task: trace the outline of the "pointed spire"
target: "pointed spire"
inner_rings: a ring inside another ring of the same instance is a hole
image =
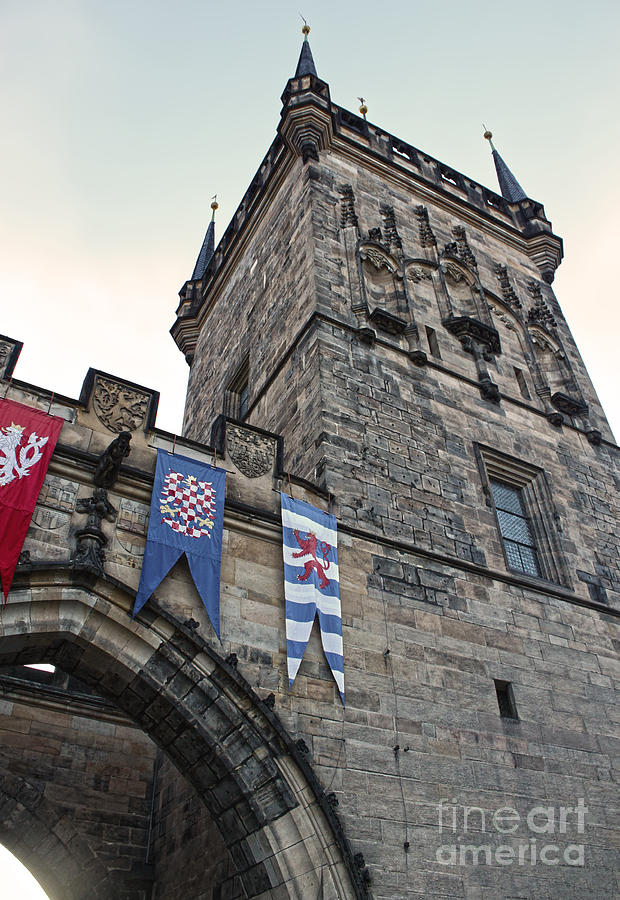
[[[515,177],[506,164],[501,156],[495,148],[492,141],[492,133],[485,129],[484,136],[489,142],[491,147],[500,189],[503,197],[510,202],[517,202],[528,198],[527,196]]]
[[[201,279],[214,253],[215,241],[214,226],[215,212],[218,208],[215,195],[211,204],[212,214],[211,220],[208,226],[202,246],[195,265],[191,279],[192,281]]]
[[[308,39],[308,35],[310,32],[310,28],[305,20],[302,29],[304,35],[304,39],[298,62],[296,71],[294,77],[297,78],[307,75],[312,75],[318,77]]]

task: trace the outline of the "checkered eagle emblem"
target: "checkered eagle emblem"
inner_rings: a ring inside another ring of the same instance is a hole
[[[211,482],[198,481],[193,475],[184,476],[182,473],[171,471],[165,477],[161,492],[160,509],[162,516],[161,522],[166,524],[176,532],[192,538],[210,537],[214,526],[216,505],[215,500],[216,493]]]

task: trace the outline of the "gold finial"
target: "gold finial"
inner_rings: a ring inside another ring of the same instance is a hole
[[[495,149],[492,141],[493,134],[492,133],[483,123],[483,128],[485,129],[483,137],[487,140],[488,140],[492,150],[494,150]]]
[[[212,219],[213,221],[215,216],[215,212],[219,207],[219,206],[217,202],[217,194],[212,197],[212,204],[211,202],[210,207],[212,210]]]
[[[359,111],[362,115],[365,121],[368,110],[368,108],[363,97],[358,97],[358,101],[359,100],[361,104],[359,108]]]
[[[310,27],[307,22],[307,21],[304,16],[300,13],[300,16],[304,24],[302,28],[302,33],[304,36],[304,40],[307,40],[308,36],[310,32]]]

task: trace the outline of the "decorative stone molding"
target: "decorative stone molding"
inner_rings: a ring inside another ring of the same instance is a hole
[[[393,252],[402,253],[402,242],[397,229],[394,208],[390,206],[386,206],[382,208],[382,214],[384,219],[386,243]]]
[[[98,418],[109,431],[118,434],[122,432],[132,432],[146,425],[151,395],[119,381],[114,381],[97,373],[95,380],[92,401],[93,408]]]
[[[499,280],[502,292],[502,296],[505,302],[513,309],[521,309],[522,305],[510,281],[508,274],[507,267],[501,264],[496,264],[495,268],[495,272]]]
[[[12,375],[23,345],[23,342],[15,341],[0,334],[0,378],[10,378]]]
[[[472,250],[467,240],[465,229],[463,226],[458,225],[453,228],[453,233],[456,238],[458,256],[462,259],[465,264],[474,270],[477,270],[477,262]]]
[[[421,245],[423,248],[430,247],[436,247],[437,242],[430,225],[428,212],[427,208],[422,205],[420,205],[415,208],[415,213],[418,220],[419,233]]]
[[[555,328],[557,324],[553,315],[543,297],[540,286],[534,281],[529,281],[528,288],[534,300],[534,305],[528,310],[528,322],[540,325],[546,328]]]
[[[387,311],[379,308],[375,308],[369,317],[372,323],[379,329],[387,333],[394,335],[398,335],[403,334],[407,327],[407,322]]]
[[[407,279],[413,283],[418,283],[424,280],[432,280],[432,276],[430,272],[418,266],[410,266],[407,270]]]
[[[468,316],[452,316],[443,320],[442,323],[446,329],[457,337],[463,342],[463,338],[467,337],[484,346],[489,353],[496,354],[501,353],[501,344],[499,334],[496,329],[483,323],[478,320]]]
[[[501,321],[508,330],[515,330],[515,326],[507,314],[500,308],[489,302],[489,306],[492,313],[499,321]]]
[[[362,327],[357,329],[356,334],[359,341],[369,346],[374,346],[376,339],[376,334],[371,328],[367,327]]]
[[[378,271],[384,268],[393,273],[396,271],[392,262],[382,253],[378,250],[372,247],[364,247],[360,249],[360,256],[362,260],[368,260],[374,267]]]
[[[584,402],[568,395],[562,392],[555,392],[551,397],[551,402],[556,409],[565,414],[571,417],[583,415],[587,413],[588,407]]]
[[[106,489],[100,487],[96,487],[91,497],[81,499],[77,501],[76,508],[77,512],[84,513],[88,516],[86,526],[76,532],[77,545],[72,560],[72,564],[77,567],[84,567],[98,574],[102,573],[105,560],[104,548],[108,542],[101,528],[102,520],[113,521],[117,515],[117,511],[108,500]]]
[[[227,421],[226,428],[226,449],[228,454],[242,474],[249,478],[255,478],[266,474],[274,469],[277,446],[277,439],[231,423]]]
[[[358,228],[358,218],[355,209],[355,199],[352,187],[349,183],[341,186],[340,190],[341,200],[341,227],[353,227]]]

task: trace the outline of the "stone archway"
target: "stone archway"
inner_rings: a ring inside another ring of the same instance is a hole
[[[230,896],[267,897],[277,888],[278,896],[303,897],[323,886],[323,897],[364,897],[367,892],[358,875],[340,826],[307,762],[269,708],[252,691],[235,670],[194,633],[151,604],[135,621],[128,616],[134,597],[122,584],[104,576],[97,578],[64,565],[46,567],[34,565],[18,574],[0,624],[0,665],[47,661],[91,686],[129,716],[161,748],[204,803],[219,830],[236,870],[228,886]]]
[[[99,886],[110,895],[109,875],[104,864],[97,859],[84,839],[67,819],[59,816],[57,810],[45,799],[43,786],[32,781],[25,775],[18,775],[12,772],[10,762],[0,752],[0,842],[29,869],[50,897],[65,900],[77,900]]]

